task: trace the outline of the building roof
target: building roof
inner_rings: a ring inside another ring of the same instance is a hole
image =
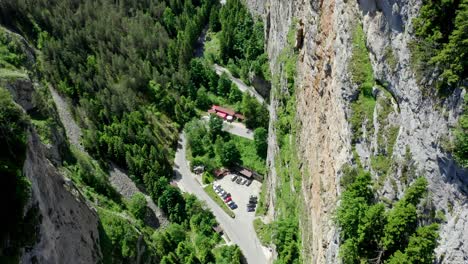
[[[244,176],[248,178],[252,177],[253,173],[251,171],[244,168],[241,168],[238,172]]]
[[[220,107],[222,106],[213,105],[212,108],[214,111],[219,112],[225,113],[225,114],[233,116],[237,113],[233,110],[228,108]]]
[[[226,119],[227,114],[226,113],[218,112],[217,111],[216,115],[224,119],[225,117]]]
[[[220,177],[224,175],[227,171],[226,169],[216,169],[214,172],[214,176],[216,177]]]

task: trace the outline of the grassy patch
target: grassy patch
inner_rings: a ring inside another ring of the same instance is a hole
[[[220,33],[209,32],[206,37],[206,40],[204,49],[204,58],[211,62],[218,62],[220,57],[220,43],[218,35]]]
[[[244,166],[253,170],[257,172],[262,175],[266,175],[266,161],[257,154],[255,146],[254,141],[235,135],[231,135],[231,136],[235,143],[241,154],[241,159]]]
[[[273,233],[273,229],[271,225],[270,224],[266,224],[259,218],[255,218],[253,224],[254,224],[254,228],[257,234],[262,245],[266,246],[270,245],[273,241],[272,237]]]
[[[205,192],[224,210],[230,217],[235,218],[235,214],[234,213],[225,203],[214,191],[211,183],[208,186],[204,187]]]
[[[28,75],[24,72],[20,70],[15,70],[4,68],[0,68],[0,78],[9,80],[20,79],[27,79],[28,77]]]
[[[266,213],[267,207],[266,209],[267,189],[266,191],[267,186],[266,182],[262,182],[264,183],[261,186],[261,190],[259,196],[258,204],[257,205],[257,209],[255,213],[258,216],[265,215]]]
[[[357,24],[353,33],[353,53],[350,61],[348,67],[352,77],[352,81],[359,86],[360,92],[356,101],[352,102],[351,106],[353,114],[350,121],[353,132],[353,141],[355,142],[360,138],[362,138],[363,134],[362,128],[364,123],[369,135],[372,130],[372,120],[375,104],[375,99],[372,94],[372,89],[374,82],[373,72],[366,45],[365,36],[361,25]]]
[[[372,122],[373,118],[373,114],[376,103],[375,99],[371,96],[367,96],[362,93],[361,92],[357,100],[351,103],[351,108],[353,113],[350,119],[350,121],[353,132],[352,138],[354,142],[363,137],[363,124],[364,122],[364,127],[368,133],[372,132],[373,128],[373,124]]]
[[[381,155],[372,155],[371,158],[371,165],[374,170],[380,175],[386,175],[389,170],[391,166],[391,158],[390,160],[387,156]]]
[[[51,120],[48,119],[44,120],[38,120],[32,119],[31,121],[35,127],[38,133],[41,140],[44,144],[50,144],[52,135],[50,125]]]
[[[224,97],[213,94],[215,93],[209,92],[208,91],[207,95],[212,104],[219,105],[228,108],[230,108],[238,112],[241,112],[241,101],[240,101],[233,103],[229,99],[228,97]],[[236,87],[237,90],[237,86],[233,85]],[[239,91],[239,93],[243,93],[241,92]]]
[[[385,48],[384,54],[387,64],[390,68],[392,72],[396,70],[396,67],[398,62],[393,50],[392,47],[388,46],[389,47]]]

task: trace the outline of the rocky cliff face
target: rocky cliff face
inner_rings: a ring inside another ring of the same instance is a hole
[[[48,92],[40,84],[34,81],[35,52],[20,35],[4,30],[9,36],[19,39],[22,45],[21,47],[26,59],[24,67],[10,76],[0,76],[0,85],[8,90],[17,104],[21,106],[30,117],[31,123],[28,133],[26,156],[23,168],[23,173],[31,183],[31,195],[26,207],[38,209],[36,243],[31,247],[24,249],[20,261],[24,263],[97,263],[102,259],[100,247],[98,227],[99,223],[98,215],[87,203],[79,191],[70,180],[66,179],[58,169],[62,162],[64,154],[64,150],[68,148],[63,128],[58,122],[59,118],[50,101],[50,96],[42,94]],[[42,112],[47,112],[48,116],[44,117]],[[44,131],[38,132],[42,127]]]
[[[296,43],[300,43],[296,78],[297,116],[299,127],[297,138],[298,154],[302,161],[302,190],[304,198],[304,216],[301,220],[303,252],[303,259],[313,263],[337,263],[338,233],[332,219],[340,193],[339,181],[343,164],[353,160],[352,135],[349,119],[352,114],[350,104],[358,92],[357,88],[352,82],[348,66],[352,53],[352,32],[357,23],[362,23],[364,30],[375,79],[386,84],[386,89],[391,95],[391,108],[384,125],[376,118],[383,109],[378,96],[371,127],[367,133],[365,142],[356,144],[356,157],[377,179],[370,157],[377,155],[380,142],[379,132],[392,127],[396,132],[395,144],[387,155],[394,163],[395,172],[384,180],[382,189],[378,191],[379,195],[392,199],[400,197],[407,184],[402,172],[403,161],[408,148],[418,172],[429,180],[430,202],[434,209],[445,213],[446,221],[441,225],[439,245],[436,250],[438,261],[445,263],[464,263],[468,254],[467,231],[468,208],[466,204],[467,194],[467,172],[457,167],[448,153],[443,152],[440,141],[449,134],[449,128],[455,124],[460,110],[463,93],[460,89],[444,100],[424,95],[424,90],[417,85],[411,68],[408,44],[412,37],[411,20],[417,15],[421,1],[382,1],[378,0],[348,1],[334,0],[314,1],[248,0],[248,5],[252,11],[262,15],[266,28],[266,41],[273,74],[281,74],[281,66],[278,62],[278,57],[285,45],[288,31],[292,26],[296,26]],[[275,173],[268,180],[270,199],[274,205]],[[270,145],[269,156],[278,148]],[[273,93],[271,106],[275,107],[275,97]],[[274,126],[270,124],[270,133],[274,132]]]
[[[51,138],[51,143],[44,145],[41,141],[35,129],[31,127],[29,133],[26,156],[23,168],[23,173],[31,181],[31,196],[27,207],[37,207],[39,212],[38,233],[36,244],[30,248],[25,249],[21,258],[21,263],[97,263],[101,257],[99,242],[98,221],[97,213],[90,208],[81,194],[71,181],[63,177],[56,166],[61,160],[61,150],[66,140],[62,129],[52,129]],[[34,113],[38,109],[37,91],[32,81],[26,77],[20,79],[10,80],[1,80],[12,94],[16,102],[28,113]]]
[[[70,180],[65,179],[46,157],[44,151],[44,147],[33,130],[28,141],[27,153],[23,171],[32,184],[32,195],[30,203],[38,206],[41,217],[38,241],[32,248],[25,251],[21,259],[21,263],[97,263],[101,257],[99,242],[98,219],[97,213],[88,207],[85,200]]]

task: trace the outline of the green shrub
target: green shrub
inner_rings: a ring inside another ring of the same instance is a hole
[[[336,221],[341,230],[341,237],[340,256],[344,263],[357,263],[378,258],[385,263],[430,263],[415,261],[423,259],[427,260],[433,259],[437,236],[437,225],[433,225],[418,227],[418,214],[416,207],[427,192],[427,182],[425,178],[418,178],[406,191],[402,199],[395,203],[391,209],[386,210],[384,203],[377,203],[372,188],[372,181],[369,173],[359,169],[356,177],[354,171],[347,169],[345,173],[352,173],[354,180],[349,182],[342,194],[341,201],[336,212]],[[414,257],[415,262],[397,262],[405,261],[410,255]],[[418,253],[414,249],[419,247],[424,250]]]
[[[132,197],[129,203],[129,210],[137,219],[144,220],[147,210],[147,204],[146,197],[141,193],[137,193],[132,196]]]

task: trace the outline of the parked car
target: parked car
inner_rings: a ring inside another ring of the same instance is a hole
[[[231,178],[232,181],[234,182],[238,177],[239,176],[234,174]]]
[[[221,188],[218,188],[214,190],[216,194],[220,194],[222,190]]]
[[[246,205],[248,206],[246,207],[254,207],[255,209],[256,205],[257,204],[250,203]]]
[[[219,185],[215,183],[214,185],[213,183],[213,189],[215,190],[221,187],[219,186],[221,185]]]
[[[227,202],[227,205],[230,206],[233,204],[235,204],[234,201],[231,200]]]
[[[255,211],[255,208],[253,207],[247,207],[247,212],[251,212]]]
[[[246,184],[248,186],[250,186],[252,182],[252,180],[248,180]]]
[[[234,210],[235,209],[239,206],[236,205],[238,204],[232,203],[229,207]]]
[[[225,193],[226,195],[226,191],[225,191],[221,189],[221,191],[217,194],[220,196],[224,195]]]
[[[240,178],[239,176],[236,181],[236,183],[240,184],[242,180],[241,176]]]
[[[231,196],[231,194],[229,193],[224,193],[226,194],[222,195],[223,200],[224,199]]]
[[[244,185],[247,181],[244,177],[241,182],[241,185]]]
[[[231,197],[228,197],[224,199],[224,203],[225,201],[226,203],[233,200],[232,199]]]
[[[249,203],[252,204],[256,204],[257,203],[257,199],[249,199]]]

